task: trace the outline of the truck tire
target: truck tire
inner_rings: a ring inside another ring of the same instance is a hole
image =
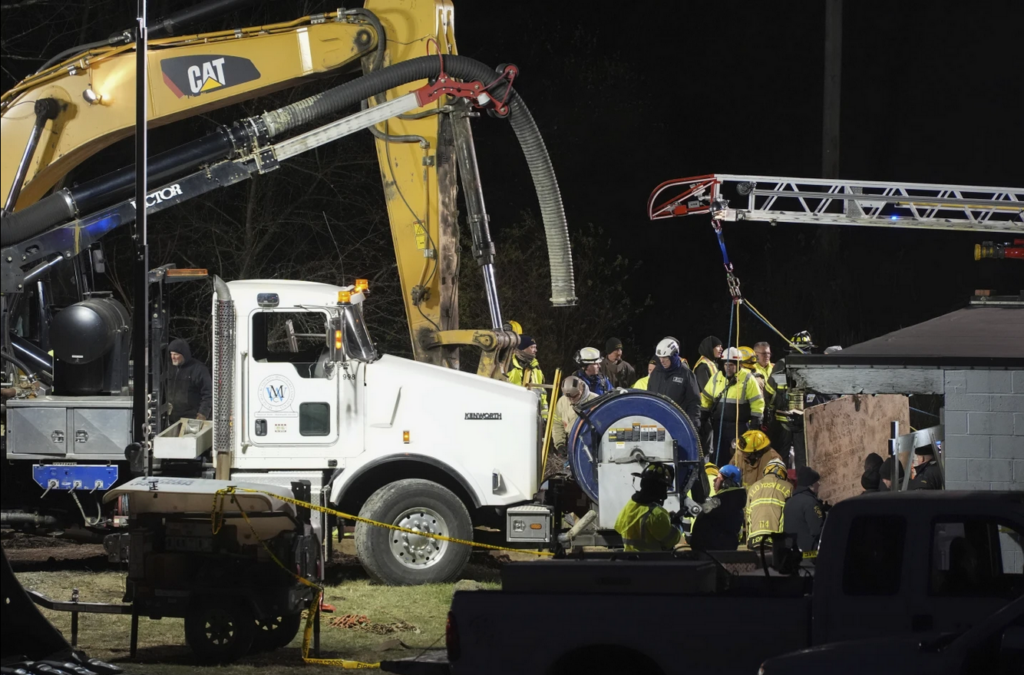
[[[298,633],[301,625],[301,613],[282,616],[271,616],[261,620],[256,620],[255,636],[252,648],[254,652],[267,652],[288,646]]]
[[[373,579],[388,585],[412,585],[452,582],[462,573],[471,553],[470,546],[432,539],[359,522],[356,526],[354,536],[357,555],[364,568]],[[360,517],[413,530],[430,532],[464,540],[473,540],[472,522],[466,506],[453,492],[434,482],[421,479],[403,479],[384,486],[371,495],[360,510]]]
[[[212,598],[192,604],[186,614],[184,622],[186,642],[200,661],[211,663],[230,663],[250,652],[256,631],[256,623],[251,607],[234,599]]]

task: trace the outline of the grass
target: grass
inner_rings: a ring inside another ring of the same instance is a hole
[[[373,623],[407,622],[416,629],[385,635],[328,626],[331,614],[325,614],[321,626],[321,653],[324,658],[339,658],[374,663],[382,660],[414,657],[427,648],[443,648],[446,617],[456,583],[413,587],[390,587],[371,584],[359,567],[345,565],[332,569],[326,590],[326,602],[336,607],[333,617],[348,614],[364,615]],[[138,654],[135,660],[129,658],[130,617],[82,614],[79,619],[79,647],[90,656],[116,663],[130,673],[161,675],[244,675],[271,668],[274,673],[310,672],[314,670],[335,671],[329,667],[304,665],[301,659],[301,634],[287,647],[268,654],[251,655],[233,665],[224,667],[197,667],[191,652],[185,644],[182,619],[151,620],[140,617]],[[80,602],[121,602],[124,590],[124,574],[116,572],[53,571],[17,573],[19,580],[26,589],[37,591],[53,599],[69,599],[72,588],[79,588]],[[492,567],[472,564],[467,575],[480,589],[498,589],[498,572]],[[70,613],[41,610],[54,626],[70,639]]]

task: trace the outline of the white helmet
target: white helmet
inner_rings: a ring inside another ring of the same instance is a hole
[[[660,358],[668,358],[679,353],[679,344],[674,338],[666,337],[659,342],[656,347],[656,356]]]
[[[721,358],[724,361],[736,361],[740,362],[743,360],[744,356],[741,350],[735,347],[731,347],[726,349]]]
[[[603,361],[599,350],[591,347],[586,347],[581,349],[576,353],[575,358],[577,365],[584,366],[595,364],[599,364]]]

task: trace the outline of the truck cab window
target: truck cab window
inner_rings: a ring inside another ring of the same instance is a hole
[[[942,521],[935,523],[932,536],[929,590],[932,596],[990,596],[1014,598],[1024,592],[1024,554],[1022,550],[1022,532],[994,519],[977,518]]]
[[[301,378],[326,378],[326,365],[329,359],[329,350],[326,344],[326,314],[316,311],[281,312],[277,311],[259,311],[253,313],[251,329],[251,354],[255,361],[266,363],[292,363]]]
[[[843,593],[853,596],[891,596],[899,593],[902,580],[906,525],[905,518],[888,516],[862,516],[854,519],[851,526],[844,563],[843,578]]]

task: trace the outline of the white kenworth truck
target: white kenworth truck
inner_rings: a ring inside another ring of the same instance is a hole
[[[214,277],[213,415],[210,421],[182,420],[161,431],[152,444],[152,458],[131,443],[132,404],[127,379],[126,314],[114,298],[94,297],[66,316],[60,330],[75,331],[77,344],[101,342],[100,347],[56,349],[53,394],[8,401],[5,474],[15,477],[20,489],[46,493],[41,503],[58,499],[95,529],[118,520],[98,510],[103,492],[144,473],[267,484],[268,492],[304,479],[311,483],[314,503],[329,503],[344,512],[422,532],[473,540],[475,526],[486,525],[503,532],[509,507],[530,502],[539,488],[539,401],[535,393],[508,383],[376,352],[362,317],[366,284],[344,287],[297,281],[222,281]],[[461,572],[471,553],[469,547],[359,523],[354,531],[359,560],[374,578],[394,585],[451,581]],[[4,511],[7,524],[36,526],[56,524],[56,518],[41,511]]]

